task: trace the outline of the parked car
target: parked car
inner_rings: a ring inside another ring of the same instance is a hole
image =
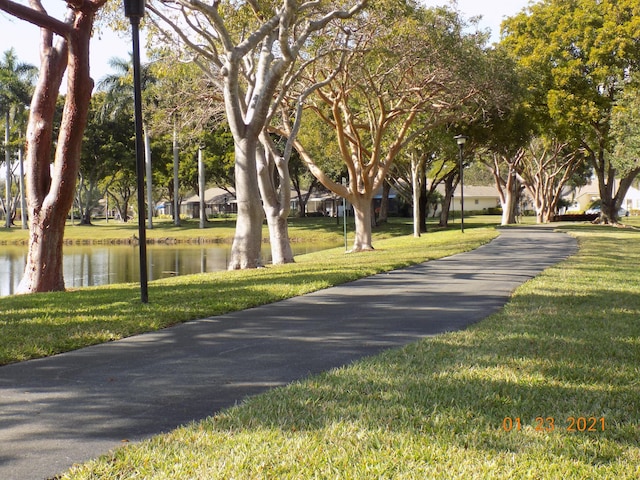
[[[588,209],[585,213],[585,214],[590,215],[599,215],[601,210],[600,206],[596,206]]]

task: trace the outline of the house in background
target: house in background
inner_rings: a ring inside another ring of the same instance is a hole
[[[573,199],[573,203],[566,209],[567,213],[575,213],[587,211],[594,203],[600,199],[599,187],[594,179],[588,185],[578,188],[573,195],[569,196],[569,200]],[[621,205],[621,207],[632,213],[640,213],[640,190],[637,185],[630,187]]]
[[[480,186],[464,185],[464,203],[465,211],[482,213],[500,207],[500,199],[495,186]],[[343,203],[341,198],[331,193],[315,193],[310,197],[307,207],[307,214],[312,216],[315,212],[324,216],[342,216]],[[389,195],[389,215],[396,215],[401,214],[410,215],[411,208],[403,208],[403,200],[393,187]],[[460,212],[460,187],[455,190],[451,206],[452,211]],[[379,208],[381,201],[381,190],[373,198],[374,209]],[[442,205],[438,204],[436,212],[430,211],[430,216],[436,216],[440,214]],[[445,192],[444,185],[440,185],[436,189],[443,197]],[[525,198],[525,208],[531,209],[532,205],[528,197]]]
[[[500,197],[495,186],[484,186],[464,185],[463,189],[464,201],[464,206],[465,212],[486,212],[501,207]],[[460,212],[461,208],[461,190],[459,184],[454,193],[450,208],[452,212]],[[444,197],[445,191],[444,185],[439,185],[435,190]],[[439,205],[434,215],[439,215],[441,211],[441,205]]]
[[[228,214],[237,213],[237,204],[235,196],[222,188],[214,187],[205,190],[204,200],[205,202],[205,212],[207,216],[223,214]],[[180,214],[192,218],[200,218],[200,197],[196,194],[187,198],[182,201]]]
[[[344,203],[343,198],[331,192],[326,191],[322,192],[313,192],[307,203],[307,216],[318,216],[343,217]],[[399,210],[398,202],[399,198],[396,191],[392,187],[389,197],[389,213],[392,215],[398,214]],[[381,193],[381,189],[373,198],[373,208],[377,210],[380,206],[382,197]],[[350,204],[347,205],[347,215],[352,215],[352,208]],[[294,201],[297,209],[297,197]],[[294,210],[293,204],[291,209]]]
[[[237,214],[237,202],[235,196],[227,190],[218,187],[215,187],[205,190],[205,198],[206,212],[207,216],[229,214]],[[190,218],[199,218],[200,202],[199,195],[195,194],[184,199],[181,204],[181,214]],[[310,199],[307,205],[307,212],[313,212],[320,211],[320,209],[329,207],[333,202],[332,196],[325,194],[313,194]],[[291,190],[291,211],[293,215],[300,207],[296,190]]]
[[[491,209],[499,208],[501,206],[499,194],[495,186],[486,186],[464,185],[463,196],[464,194],[464,208],[466,212],[485,212]],[[461,198],[460,185],[454,191],[451,208],[456,211],[460,211],[460,202]],[[441,192],[444,195],[444,186]]]
[[[622,206],[624,208],[630,212],[633,212],[633,214],[640,214],[640,189],[640,185],[636,184],[635,186],[630,187],[624,200]]]
[[[307,202],[306,209],[306,216],[330,216],[334,217],[342,208],[342,198],[331,192],[325,191],[320,192],[316,190],[310,196]],[[292,210],[297,212],[300,208],[300,206],[296,192],[292,192]],[[304,194],[307,192],[301,192]]]

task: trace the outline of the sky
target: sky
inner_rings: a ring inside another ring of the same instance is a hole
[[[16,52],[19,61],[39,66],[38,41],[39,37],[38,28],[26,22],[11,17],[4,13],[0,13],[0,54],[13,47]],[[519,12],[529,4],[529,0],[458,0],[457,4],[459,9],[465,17],[483,15],[479,26],[491,29],[493,41],[497,41],[498,37],[500,24],[504,17],[511,16]],[[91,75],[97,81],[112,73],[108,63],[109,59],[114,57],[123,58],[128,58],[131,51],[131,40],[125,34],[106,31],[99,37],[92,39],[91,50]],[[63,0],[42,0],[44,7],[58,18],[62,18],[62,11]],[[451,4],[448,0],[422,0],[423,4],[430,6]],[[26,4],[26,0],[17,0]]]

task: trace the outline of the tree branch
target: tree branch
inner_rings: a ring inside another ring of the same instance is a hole
[[[20,19],[51,31],[63,37],[67,38],[72,32],[72,26],[53,17],[41,11],[22,5],[11,0],[0,0],[0,9]]]

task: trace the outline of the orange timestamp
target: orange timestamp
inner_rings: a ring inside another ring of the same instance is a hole
[[[536,431],[543,432],[551,432],[557,430],[561,430],[569,432],[603,432],[606,428],[606,424],[605,417],[569,416],[560,423],[553,417],[546,417],[538,416],[530,426]],[[502,429],[507,432],[516,431],[521,431],[525,425],[522,421],[520,417],[504,417],[502,424]]]

